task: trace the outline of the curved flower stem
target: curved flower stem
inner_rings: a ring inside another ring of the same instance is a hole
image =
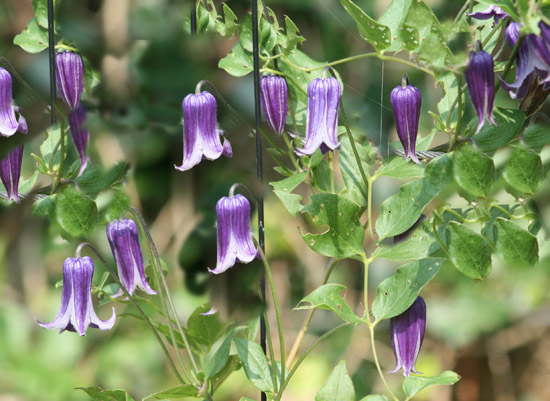
[[[191,377],[194,384],[198,384],[198,380],[195,375],[198,369],[193,353],[191,349],[186,335],[181,325],[174,305],[170,293],[157,250],[154,243],[147,226],[142,216],[137,209],[130,207],[129,209],[139,221],[141,227],[147,238],[149,249],[152,254],[153,258],[152,262],[156,265],[156,270],[160,278],[160,284],[162,284],[162,288],[167,299],[170,310],[175,320],[177,329],[184,343],[187,352],[194,369],[193,375]],[[167,316],[170,316],[163,297],[161,296],[162,303],[166,311]],[[171,328],[171,324],[169,324],[171,335],[175,338]],[[177,349],[177,343],[175,343]]]
[[[136,308],[145,321],[149,326],[161,348],[172,370],[181,384],[185,384],[186,382],[179,373],[161,336],[147,315],[132,296],[129,293],[126,288],[115,273],[113,268],[107,262],[96,248],[91,243],[84,242],[79,245],[76,252],[78,257],[83,247],[88,247],[98,258],[106,268],[113,279],[122,290],[124,294]]]
[[[330,330],[317,339],[313,345],[309,347],[299,359],[290,371],[284,382],[282,384],[275,398],[275,401],[280,401],[284,390],[288,384],[290,380],[298,368],[308,355],[323,341],[331,335],[338,330],[351,324],[350,322],[346,322]]]
[[[455,75],[457,80],[458,94],[457,98],[458,102],[458,118],[456,126],[454,135],[451,139],[449,143],[449,150],[453,149],[455,143],[457,143],[460,137],[461,129],[461,125],[463,114],[462,116],[463,107],[463,103],[462,99],[463,95],[462,88],[462,75],[459,73]]]
[[[463,6],[460,10],[456,17],[454,21],[455,25],[458,22],[463,15],[468,9],[471,2],[471,0],[467,0]]]
[[[280,345],[281,361],[281,381],[284,382],[285,378],[284,365],[285,367],[285,354],[286,356],[284,341],[284,335],[281,318],[279,304],[273,279],[271,270],[263,249],[260,247],[258,247],[265,270],[269,283],[273,299],[274,306],[276,315],[279,338]],[[267,324],[267,318],[266,321]]]
[[[63,173],[65,156],[65,139],[64,120],[61,120],[60,129],[60,148],[61,146],[60,153],[60,162],[58,172],[56,187],[60,184],[63,177]]]
[[[290,350],[286,363],[287,370],[291,367],[293,361],[301,345],[313,317],[315,313],[316,309],[313,308],[309,310],[293,345]],[[333,258],[331,258],[328,264],[325,269],[325,273],[323,281],[321,285],[325,285],[330,277],[338,260]]]
[[[369,334],[370,334],[371,346],[373,354],[373,358],[378,372],[383,384],[393,400],[398,401],[398,399],[392,391],[385,379],[385,377],[378,360],[374,338],[374,330],[376,323],[371,323],[373,324],[368,324]]]
[[[266,311],[264,311],[262,315],[263,319],[265,323],[266,331],[266,338],[271,359],[271,374],[275,390],[278,386],[277,373],[277,369],[273,344],[271,333],[271,329]],[[265,303],[265,299],[263,295],[262,290],[260,286],[258,286],[258,293],[261,301]]]

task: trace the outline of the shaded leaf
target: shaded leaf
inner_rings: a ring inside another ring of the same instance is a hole
[[[491,249],[486,239],[461,223],[451,222],[446,229],[448,247],[451,263],[461,272],[472,279],[481,280],[487,277],[491,270]]]
[[[76,389],[81,390],[85,392],[95,401],[135,401],[125,390],[119,389],[113,390],[103,389],[100,387],[76,387]]]
[[[181,399],[190,397],[203,399],[199,395],[196,387],[190,384],[185,384],[176,387],[158,392],[150,395],[144,398],[143,401],[150,400],[156,400],[177,399]]]
[[[72,186],[67,186],[57,193],[55,214],[57,222],[61,228],[73,237],[79,237],[88,235],[94,229],[98,216],[98,211],[94,200],[86,196]]]
[[[207,315],[203,314],[210,310],[210,304],[204,304],[195,309],[188,319],[188,323],[187,334],[199,343],[205,345],[210,348],[222,334],[223,324],[220,320],[217,313]]]
[[[539,250],[537,238],[530,233],[511,221],[499,218],[496,221],[493,229],[497,252],[501,255],[505,261],[511,265],[528,266],[532,266],[538,262],[538,252]]]
[[[88,167],[83,174],[76,179],[79,188],[82,192],[84,194],[92,196],[96,196],[100,192],[115,184],[120,183],[124,178],[129,168],[129,164],[126,162],[121,162],[116,164],[106,172],[100,168],[92,168]]]
[[[307,172],[302,172],[276,182],[270,182],[270,185],[274,188],[274,192],[279,198],[289,213],[294,217],[303,207],[301,200],[303,199],[301,195],[291,193],[296,187],[304,181],[307,176]]]
[[[410,376],[405,378],[403,382],[403,389],[408,398],[412,397],[422,390],[433,385],[452,385],[456,383],[461,377],[457,373],[450,371],[445,371],[440,374],[435,376],[428,377]]]
[[[436,240],[428,223],[422,223],[410,236],[408,239],[395,245],[384,245],[376,249],[373,255],[375,258],[381,257],[392,260],[421,259],[434,254],[440,249],[440,247]]]
[[[270,368],[266,357],[259,344],[245,339],[235,339],[234,342],[236,346],[240,359],[243,364],[246,375],[250,381],[258,390],[269,393],[274,393],[274,388]]]
[[[14,44],[19,46],[25,51],[29,53],[38,53],[44,50],[48,47],[48,37],[47,30],[39,26],[35,18],[32,18],[24,30],[19,34],[14,37],[13,42]]]
[[[350,0],[340,0],[340,2],[346,11],[355,21],[362,37],[368,42],[374,46],[377,51],[387,48],[391,45],[391,33],[388,27],[378,22],[369,16],[360,8]]]
[[[475,142],[479,150],[486,152],[493,152],[510,142],[519,131],[523,125],[525,118],[525,113],[519,110],[511,109],[495,108],[493,114],[498,125],[485,124],[478,134],[474,135],[472,138]],[[477,124],[478,118],[475,116],[469,124],[473,129]]]
[[[232,340],[238,333],[247,328],[246,326],[239,326],[232,329],[221,337],[213,348],[209,355],[205,368],[206,377],[209,378],[213,377],[223,369],[228,359]]]
[[[540,156],[536,153],[520,146],[514,148],[510,157],[507,162],[503,171],[503,177],[510,186],[523,194],[533,195],[537,190],[542,182],[543,174],[543,168]],[[549,132],[546,133],[550,136]]]
[[[472,195],[479,197],[485,197],[490,194],[490,189],[495,179],[495,168],[492,159],[476,150],[471,144],[464,144],[457,149],[453,155],[453,171],[456,182],[465,190]]]
[[[315,401],[355,401],[355,392],[353,383],[346,368],[345,360],[341,360],[332,372],[324,386],[318,391],[315,397]]]
[[[221,59],[218,63],[218,67],[224,70],[231,75],[237,77],[241,77],[246,75],[253,70],[253,62],[252,53],[246,52],[241,45],[240,41],[237,41],[228,55]]]

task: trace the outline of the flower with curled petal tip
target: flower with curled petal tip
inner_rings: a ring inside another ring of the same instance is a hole
[[[26,134],[27,132],[27,124],[25,118],[20,115],[18,120],[15,113],[17,108],[13,106],[12,89],[12,78],[8,71],[0,67],[0,135],[8,137],[18,132]]]
[[[490,5],[487,9],[483,11],[479,11],[472,13],[468,13],[467,16],[481,20],[485,20],[493,18],[495,24],[499,22],[499,20],[509,17],[510,16],[499,7],[494,5]]]
[[[472,103],[478,115],[478,124],[475,133],[479,132],[484,124],[486,118],[492,125],[498,125],[493,117],[494,91],[494,64],[492,56],[481,49],[481,43],[478,41],[476,45],[476,51],[470,52],[470,59],[467,67],[465,73],[469,95]]]
[[[215,269],[209,269],[210,273],[217,274],[222,273],[231,267],[238,261],[242,263],[248,263],[257,257],[257,250],[253,243],[251,234],[250,221],[250,202],[242,195],[238,194],[231,197],[223,197],[218,201],[216,206],[217,222],[217,263]]]
[[[540,37],[535,36],[535,39],[533,39],[533,46],[536,54],[541,64],[535,68],[538,74],[542,79],[540,83],[544,85],[544,90],[550,90],[550,26],[543,21],[539,22],[540,33]]]
[[[217,128],[217,106],[216,101],[213,95],[206,90],[199,94],[190,94],[184,98],[182,105],[184,117],[184,140],[183,163],[175,168],[181,171],[186,171],[199,163],[204,158],[210,160],[214,160],[220,157],[222,154],[228,157],[232,157],[232,149],[228,140],[224,138],[223,145],[220,140],[223,132]]]
[[[60,95],[63,100],[71,110],[76,110],[80,104],[83,87],[83,64],[82,59],[79,54],[72,52],[60,52],[56,54],[56,80]]]
[[[98,318],[93,308],[91,293],[91,287],[94,268],[93,260],[89,257],[83,257],[81,258],[67,258],[64,263],[63,268],[63,285],[61,305],[60,311],[54,320],[49,323],[45,323],[37,322],[42,327],[48,329],[58,329],[60,333],[66,330],[76,332],[81,336],[85,336],[88,326],[105,330],[112,329],[116,319],[114,307],[111,318],[107,321],[103,321]]]
[[[307,97],[308,97],[307,108],[306,131],[305,144],[303,148],[297,148],[295,152],[299,155],[311,155],[324,144],[328,149],[333,150],[338,149],[340,145],[337,139],[338,109],[342,91],[341,85],[337,79],[332,77],[322,79],[318,78],[311,81],[308,86]]]
[[[389,373],[394,373],[398,371],[402,368],[404,376],[408,377],[411,371],[415,373],[421,373],[416,371],[415,365],[424,338],[426,321],[426,305],[422,297],[418,296],[411,306],[403,313],[390,319],[390,328],[393,350],[396,361],[396,368]]]
[[[79,170],[78,176],[80,176],[85,169],[87,165],[87,160],[86,149],[89,137],[89,133],[83,126],[85,122],[86,116],[86,110],[82,105],[77,108],[69,113],[68,118],[72,139],[75,146],[81,158],[81,166]]]
[[[416,155],[415,145],[418,131],[422,97],[419,89],[409,84],[407,75],[403,75],[401,86],[396,86],[391,92],[390,97],[397,133],[405,152],[404,159],[410,158],[416,163],[420,163]]]
[[[285,78],[274,75],[270,75],[261,77],[260,86],[261,103],[265,118],[271,129],[278,134],[282,134],[285,128],[288,108],[287,106],[288,90],[287,84]]]
[[[143,257],[140,249],[137,226],[134,221],[130,219],[113,220],[106,228],[107,237],[117,265],[120,280],[128,292],[131,296],[137,288],[151,295],[158,294],[148,284],[144,269]],[[118,297],[123,294],[123,290],[119,289],[118,293],[113,297]]]

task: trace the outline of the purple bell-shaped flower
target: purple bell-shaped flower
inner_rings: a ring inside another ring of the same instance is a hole
[[[307,108],[306,131],[305,144],[303,148],[297,148],[296,153],[300,155],[311,155],[324,144],[329,150],[334,150],[338,149],[340,145],[337,139],[338,109],[342,91],[341,85],[337,79],[332,77],[322,79],[318,78],[311,81],[308,86],[307,96],[308,96]]]
[[[60,52],[56,54],[56,80],[60,95],[63,100],[71,110],[76,110],[80,104],[83,87],[83,63],[79,54],[71,52]]]
[[[481,49],[481,43],[478,41],[476,45],[476,51],[471,51],[469,63],[465,71],[466,80],[471,101],[478,115],[478,124],[475,133],[479,132],[484,124],[486,118],[491,124],[498,125],[493,117],[494,91],[494,64],[492,56]]]
[[[422,297],[418,296],[414,302],[406,311],[399,315],[390,319],[390,328],[393,350],[396,361],[396,368],[389,373],[394,373],[398,371],[402,368],[404,376],[409,376],[411,371],[415,373],[421,373],[416,371],[415,365],[424,338],[426,321],[426,305]]]
[[[500,20],[510,16],[499,7],[494,5],[490,5],[487,9],[483,11],[479,11],[472,13],[468,13],[467,16],[481,20],[487,20],[493,17],[495,25]]]
[[[209,269],[210,273],[217,274],[222,273],[231,267],[238,261],[242,263],[250,263],[257,255],[257,250],[253,243],[252,238],[250,224],[250,216],[251,210],[249,201],[243,195],[237,194],[238,195],[227,197],[223,197],[218,201],[216,206],[217,222],[217,263],[215,269]]]
[[[81,336],[85,336],[88,326],[105,330],[112,329],[116,319],[114,307],[111,318],[107,321],[103,321],[98,318],[94,310],[91,295],[91,287],[94,268],[93,260],[89,257],[83,257],[81,258],[67,258],[64,263],[63,268],[63,285],[61,305],[60,311],[54,320],[49,323],[45,323],[37,322],[42,327],[48,329],[58,329],[60,333],[66,330],[76,332]]]
[[[117,266],[120,280],[128,292],[131,296],[137,288],[148,294],[158,294],[148,284],[144,269],[143,257],[139,243],[138,232],[137,227],[134,221],[130,219],[121,219],[109,223],[106,229],[107,235]],[[114,297],[122,296],[123,292],[120,288],[118,292]]]
[[[8,137],[11,136],[17,132],[27,133],[27,124],[25,118],[21,115],[17,119],[15,112],[17,110],[12,103],[13,100],[12,95],[12,78],[8,71],[0,67],[0,135]]]
[[[80,176],[85,169],[87,165],[87,159],[86,150],[89,137],[88,131],[83,127],[85,122],[86,116],[86,110],[82,105],[77,108],[69,113],[68,118],[72,139],[75,146],[80,156],[81,160],[81,166],[79,170],[78,176]]]
[[[19,145],[12,149],[5,158],[0,161],[0,176],[6,190],[7,196],[7,200],[18,202],[19,200],[19,195],[18,191],[23,155],[23,145]]]
[[[419,89],[409,84],[407,75],[403,75],[401,86],[396,86],[392,91],[390,96],[396,128],[398,136],[403,146],[405,154],[404,157],[406,159],[410,157],[415,163],[420,163],[416,155],[415,145],[418,131],[422,97]]]
[[[265,118],[271,129],[278,134],[282,134],[285,128],[288,108],[287,106],[288,90],[287,84],[285,78],[274,75],[270,75],[261,77],[260,86],[261,103]]]
[[[182,105],[184,118],[184,140],[183,163],[175,168],[181,171],[186,171],[199,163],[204,158],[210,160],[214,160],[220,157],[222,154],[228,157],[232,157],[232,149],[228,140],[224,138],[222,145],[220,138],[224,132],[217,129],[217,106],[216,101],[213,95],[206,90],[199,94],[190,94],[184,98]]]
[[[539,22],[540,33],[540,37],[533,35],[536,39],[533,40],[533,46],[540,62],[539,66],[536,67],[538,75],[542,78],[541,84],[545,85],[544,86],[544,90],[550,90],[550,26],[545,23],[544,21]]]

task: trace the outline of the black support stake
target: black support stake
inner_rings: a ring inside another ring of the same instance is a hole
[[[197,30],[196,8],[196,1],[192,1],[192,6],[190,14],[190,24],[191,34],[194,35],[196,34]]]
[[[49,56],[50,78],[50,95],[51,117],[51,124],[54,125],[56,121],[55,112],[56,90],[56,75],[55,52],[54,22],[54,13],[53,0],[48,0],[48,42]]]

